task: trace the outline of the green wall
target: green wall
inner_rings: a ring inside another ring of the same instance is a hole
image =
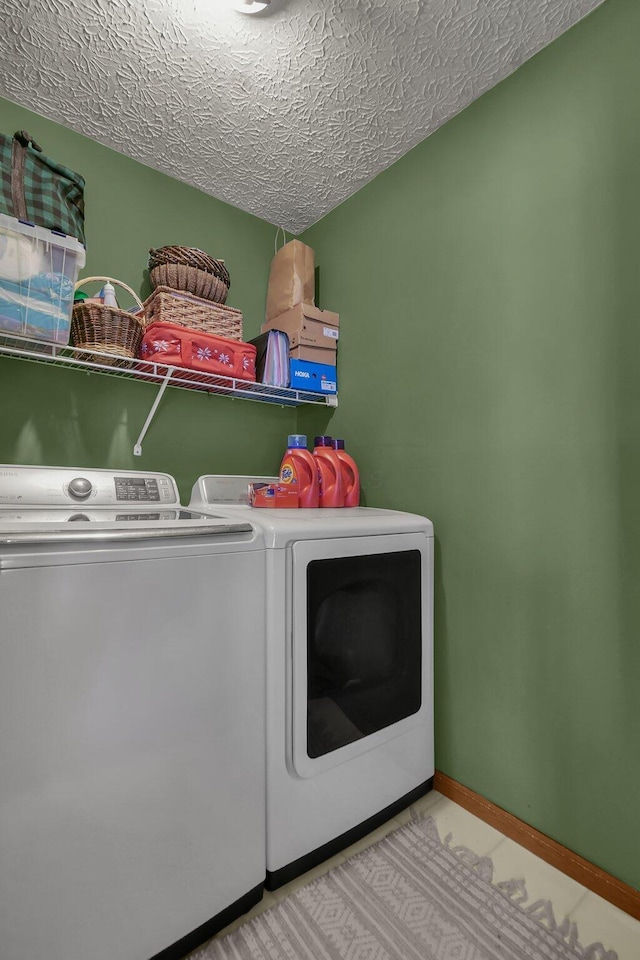
[[[168,389],[143,445],[143,457],[133,457],[133,446],[157,392],[158,387],[111,377],[55,369],[0,357],[0,462],[15,462],[162,470],[176,475],[184,498],[189,494],[193,481],[203,472],[271,472],[277,469],[287,435],[295,429],[295,409]],[[232,280],[228,303],[244,312],[244,339],[256,336],[262,321],[275,228],[271,225],[0,98],[0,131],[9,134],[24,127],[33,135],[47,153],[83,174],[86,179],[87,265],[81,275],[108,275],[125,281],[144,297],[150,290],[145,273],[149,248],[171,243],[198,246],[226,261]]]
[[[637,888],[640,884],[637,812],[640,783],[640,254],[640,5],[634,0],[611,0],[305,233],[320,266],[322,305],[341,312],[339,360],[340,405],[330,425],[360,463],[366,503],[423,512],[434,520],[436,535],[436,767]],[[299,414],[299,430],[312,433],[323,418],[310,407]]]

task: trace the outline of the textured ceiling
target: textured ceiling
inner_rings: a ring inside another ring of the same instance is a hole
[[[265,15],[245,16],[214,0],[2,0],[3,22],[0,49],[0,92],[10,99],[208,193],[296,233],[311,225],[598,5],[603,0],[274,0]]]

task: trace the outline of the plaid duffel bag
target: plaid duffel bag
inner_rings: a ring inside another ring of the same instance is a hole
[[[26,131],[18,131],[13,138],[0,134],[0,212],[76,238],[84,245],[84,193],[85,181],[82,176],[43,154],[42,149]]]

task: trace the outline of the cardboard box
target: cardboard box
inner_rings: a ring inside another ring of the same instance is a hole
[[[289,351],[289,358],[303,360],[336,367],[337,350],[314,346],[296,346]]]
[[[337,339],[338,328],[330,327],[325,324],[321,324],[311,320],[307,320],[303,328],[293,331],[288,334],[291,348],[302,346],[313,347],[335,351],[337,349],[338,337]]]
[[[298,304],[297,306],[262,325],[261,331],[265,332],[272,329],[283,330],[289,337],[291,347],[302,346],[311,346],[322,347],[335,350],[339,334],[339,315],[329,311],[322,311],[315,307],[305,304]]]
[[[296,359],[290,359],[290,388],[312,392],[326,394],[337,394],[337,386],[336,370],[334,366]]]
[[[310,304],[304,303],[300,303],[290,309],[265,323],[265,327],[269,326],[271,329],[276,321],[283,321],[288,322],[290,318],[296,318],[299,326],[304,319],[311,320],[334,327],[339,327],[339,323],[340,319],[339,314],[328,310],[322,310]]]

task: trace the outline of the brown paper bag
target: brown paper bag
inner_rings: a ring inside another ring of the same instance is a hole
[[[266,306],[266,321],[273,319],[298,304],[303,303],[314,305],[315,286],[314,261],[314,250],[298,240],[292,240],[284,245],[275,255],[271,263]]]

